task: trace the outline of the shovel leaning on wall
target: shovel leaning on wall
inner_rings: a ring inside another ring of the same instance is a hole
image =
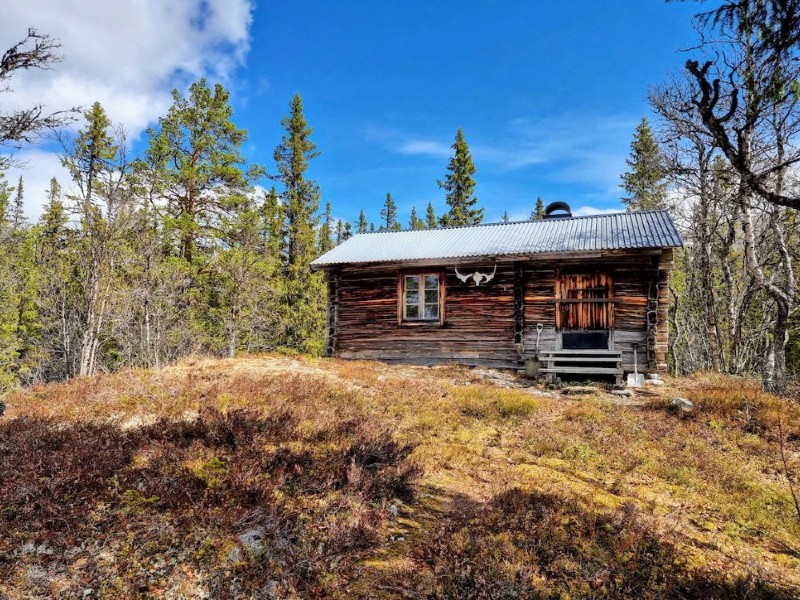
[[[638,374],[638,360],[637,351],[638,345],[634,345],[634,373],[628,374],[627,379],[627,385],[630,387],[641,387],[644,383],[644,374]]]

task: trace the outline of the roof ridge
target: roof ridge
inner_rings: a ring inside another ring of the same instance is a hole
[[[634,215],[646,213],[669,212],[668,208],[661,208],[659,209],[646,209],[631,211],[621,211],[610,213],[597,213],[588,215],[570,216],[556,216],[548,218],[523,220],[504,222],[497,222],[481,223],[469,225],[455,225],[431,228],[426,227],[418,229],[405,228],[397,230],[367,231],[353,234],[350,239],[358,235],[387,234],[391,234],[413,232],[455,230],[460,229],[521,224],[570,220],[598,218],[611,217],[623,215]]]

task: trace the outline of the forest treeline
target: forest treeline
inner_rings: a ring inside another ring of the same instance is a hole
[[[44,204],[42,216],[34,223],[25,219],[25,181],[9,182],[0,169],[0,392],[39,381],[56,381],[127,367],[159,367],[194,353],[233,356],[237,353],[282,350],[320,354],[324,348],[325,290],[321,273],[312,272],[309,262],[353,234],[377,230],[362,210],[355,226],[334,219],[329,201],[320,212],[320,185],[306,176],[310,161],[319,155],[298,94],[292,99],[282,123],[284,134],[274,150],[272,170],[248,162],[241,152],[248,133],[235,125],[227,90],[200,79],[184,95],[174,90],[172,107],[147,134],[147,144],[141,155],[132,157],[124,128],[111,123],[99,102],[84,110],[47,115],[39,105],[0,118],[0,142],[9,147],[35,141],[47,131],[54,131],[70,181],[51,180]],[[475,169],[463,132],[459,128],[445,178],[439,182],[450,210],[438,217],[429,203],[424,220],[411,211],[408,229],[479,223],[484,215],[473,194]],[[17,70],[47,67],[58,60],[59,41],[31,29],[27,37],[4,54],[0,68],[0,82],[6,83]],[[389,193],[380,212],[378,231],[401,229],[396,204]],[[10,155],[6,154],[0,167],[9,167]]]
[[[99,103],[79,112],[46,114],[40,106],[0,117],[0,144],[28,144],[48,130],[56,130],[70,182],[52,180],[40,219],[29,224],[24,217],[25,183],[0,179],[0,392],[18,386],[128,367],[160,367],[192,353],[220,355],[283,349],[318,354],[324,349],[325,292],[321,275],[310,270],[309,261],[355,233],[481,223],[484,215],[475,195],[475,167],[462,129],[457,131],[445,177],[439,182],[449,210],[438,216],[431,204],[402,218],[390,193],[386,194],[376,226],[362,210],[354,223],[336,220],[329,202],[321,206],[320,185],[306,174],[318,151],[299,96],[292,98],[270,170],[247,162],[241,151],[248,134],[235,125],[227,91],[202,79],[184,94],[173,92],[173,106],[148,133],[143,154],[131,157],[124,130],[110,122]],[[800,229],[797,224],[800,111],[800,0],[728,0],[695,18],[700,40],[682,71],[649,92],[655,122],[643,119],[634,132],[627,172],[621,174],[627,209],[669,208],[679,224],[687,246],[676,251],[671,287],[669,364],[678,375],[703,370],[762,375],[766,389],[783,392],[789,376],[800,371],[800,330],[796,263],[800,249]],[[58,41],[34,31],[2,57],[0,76],[5,92],[15,71],[46,66],[58,60]],[[544,205],[539,197],[530,218],[542,218]]]
[[[628,196],[623,200],[629,208],[669,207],[681,228],[686,246],[676,252],[676,262],[670,286],[670,367],[680,375],[705,370],[736,374],[760,373],[767,390],[784,392],[788,376],[800,372],[800,321],[798,317],[797,261],[800,250],[798,167],[800,160],[800,51],[800,2],[796,0],[726,0],[717,8],[697,14],[693,22],[698,32],[698,46],[690,51],[683,70],[648,93],[656,121],[654,128],[644,118],[635,131],[627,172],[621,178]]]

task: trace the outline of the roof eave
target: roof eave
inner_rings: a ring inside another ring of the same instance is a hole
[[[323,271],[346,267],[352,267],[401,265],[405,267],[442,265],[443,264],[452,265],[473,264],[477,262],[491,261],[500,262],[514,262],[522,260],[587,259],[601,258],[605,255],[634,253],[643,254],[657,254],[664,250],[681,246],[666,245],[662,246],[639,248],[625,248],[605,249],[586,251],[572,251],[542,252],[504,255],[492,254],[458,257],[439,257],[427,258],[357,261],[315,264],[311,263],[312,270]]]

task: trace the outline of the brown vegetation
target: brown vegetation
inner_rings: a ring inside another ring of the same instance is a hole
[[[800,530],[788,486],[800,469],[800,410],[797,405],[760,391],[756,382],[719,377],[674,381],[638,392],[635,404],[621,405],[603,391],[578,397],[550,394],[493,372],[452,367],[427,368],[389,367],[380,364],[268,356],[225,361],[195,360],[159,372],[132,371],[17,392],[7,398],[8,413],[0,422],[0,597],[80,596],[87,590],[97,597],[248,597],[615,598],[634,597],[790,598],[800,591]],[[688,416],[671,412],[668,398],[679,392],[695,401],[698,410]],[[779,450],[781,421],[784,429],[785,468]]]

